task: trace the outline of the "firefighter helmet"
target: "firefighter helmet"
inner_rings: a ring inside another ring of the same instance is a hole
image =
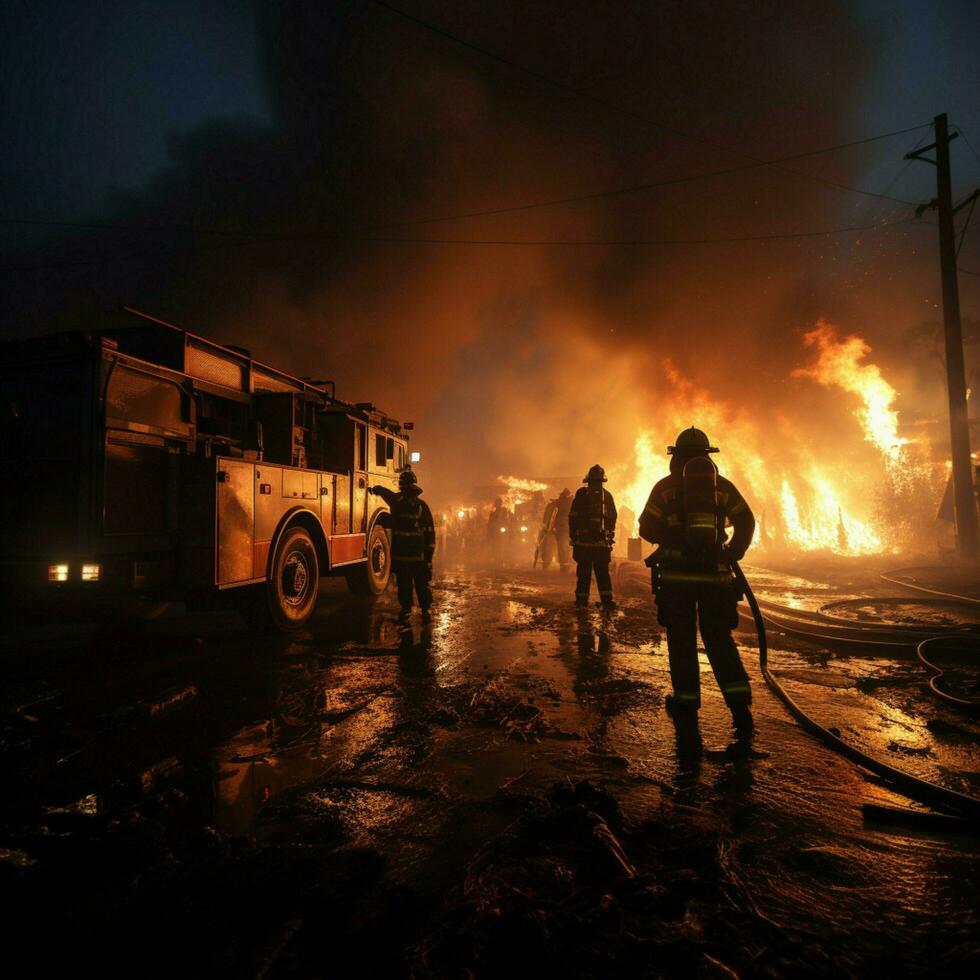
[[[596,482],[607,482],[604,469],[599,464],[595,464],[590,469],[582,482],[586,484]]]
[[[408,488],[417,486],[418,482],[416,474],[410,470],[403,470],[399,475],[399,489],[403,491],[408,489]]]
[[[694,456],[720,452],[717,448],[710,445],[707,435],[703,431],[692,426],[684,430],[678,435],[675,444],[667,447],[667,454],[683,456]]]

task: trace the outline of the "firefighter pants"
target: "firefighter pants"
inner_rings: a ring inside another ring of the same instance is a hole
[[[557,548],[557,542],[554,532],[546,532],[543,536],[540,545],[540,560],[544,569],[549,568],[555,557],[555,553]]]
[[[556,546],[559,566],[562,572],[566,571],[569,565],[569,539],[558,532],[556,539]]]
[[[661,588],[657,595],[658,622],[666,628],[670,671],[674,694],[679,706],[700,707],[700,678],[697,648],[697,629],[698,625],[710,665],[727,704],[731,709],[752,703],[748,678],[731,634],[738,622],[737,593],[733,588],[676,586]]]
[[[604,603],[612,602],[612,584],[609,570],[610,558],[610,550],[605,547],[590,548],[578,547],[574,550],[577,567],[576,600],[581,603],[588,602],[592,576],[594,571],[600,598]]]
[[[420,607],[424,610],[430,606],[433,598],[429,584],[431,577],[430,565],[423,561],[392,563],[397,582],[398,601],[403,610],[410,610],[413,605],[413,590],[417,596]]]

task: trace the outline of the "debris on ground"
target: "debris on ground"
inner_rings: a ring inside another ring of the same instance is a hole
[[[544,800],[528,801],[526,815],[472,859],[462,882],[447,899],[433,927],[411,951],[412,974],[425,977],[554,975],[563,977],[732,976],[748,968],[761,975],[778,974],[782,957],[792,958],[802,976],[830,968],[830,960],[817,947],[803,950],[789,937],[748,910],[735,907],[725,891],[716,835],[690,827],[686,814],[647,821],[640,826],[628,826],[614,797],[585,780],[557,783]],[[680,824],[684,822],[683,844],[678,847]],[[739,944],[730,942],[735,931],[742,935]]]

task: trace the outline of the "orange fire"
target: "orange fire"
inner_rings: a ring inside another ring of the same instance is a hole
[[[511,476],[498,476],[496,481],[507,489],[501,493],[505,506],[511,510],[524,503],[531,494],[547,490],[549,485],[538,481]]]
[[[641,514],[652,485],[667,472],[666,448],[683,428],[695,425],[720,442],[719,468],[743,490],[761,523],[755,547],[771,546],[806,551],[822,550],[845,555],[873,555],[898,545],[908,529],[882,515],[877,493],[909,494],[916,479],[927,480],[929,466],[915,455],[909,441],[898,435],[898,416],[893,406],[898,394],[874,363],[863,363],[871,348],[857,335],[840,339],[833,326],[821,320],[804,337],[805,347],[817,350],[816,362],[792,372],[791,379],[837,386],[860,399],[853,412],[861,427],[851,435],[840,433],[841,442],[865,440],[879,452],[861,455],[858,469],[834,459],[817,459],[805,435],[811,420],[794,418],[785,411],[760,420],[717,399],[680,374],[670,361],[663,362],[668,388],[658,399],[659,414],[654,428],[640,428],[635,440],[635,462],[612,470],[609,488],[630,508]],[[773,444],[780,445],[778,456],[773,454]]]
[[[793,377],[810,378],[825,386],[837,386],[860,397],[862,405],[854,410],[854,414],[861,422],[867,440],[877,447],[891,463],[898,462],[908,440],[898,435],[898,414],[892,407],[898,393],[882,376],[877,364],[860,363],[872,349],[856,334],[840,339],[835,328],[821,318],[812,330],[804,335],[804,345],[817,351],[817,360],[811,367],[798,369],[791,373]]]
[[[497,476],[497,482],[507,487],[513,491],[522,491],[530,493],[548,490],[548,485],[538,481],[510,476]]]

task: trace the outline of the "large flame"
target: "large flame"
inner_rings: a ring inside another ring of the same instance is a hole
[[[823,385],[835,385],[861,399],[853,413],[861,425],[853,434],[839,433],[839,445],[856,449],[863,439],[879,452],[857,454],[858,463],[844,464],[845,452],[838,458],[818,458],[806,435],[809,421],[775,413],[761,421],[716,398],[682,375],[670,360],[663,363],[667,383],[655,424],[640,428],[635,439],[635,464],[613,469],[610,485],[620,500],[639,515],[653,486],[669,469],[665,449],[683,428],[695,425],[720,442],[719,469],[742,489],[761,522],[755,545],[852,555],[875,554],[896,546],[908,523],[882,515],[880,495],[887,492],[893,501],[919,491],[932,472],[898,433],[898,416],[893,406],[898,394],[874,363],[863,363],[871,348],[857,335],[840,339],[835,328],[822,319],[804,337],[804,345],[817,351],[815,363],[792,372],[791,379],[812,379]]]
[[[907,440],[898,435],[898,414],[892,407],[898,393],[882,376],[878,365],[862,362],[872,349],[860,336],[852,335],[841,339],[833,326],[821,318],[803,338],[805,345],[817,351],[817,360],[812,366],[798,369],[793,372],[793,377],[810,378],[825,386],[835,385],[860,397],[863,403],[853,413],[860,419],[867,440],[877,447],[891,462],[898,462]]]
[[[544,491],[548,489],[548,484],[530,479],[525,479],[512,476],[498,476],[496,481],[512,491],[522,491],[529,493]]]
[[[531,479],[499,475],[496,481],[505,488],[500,495],[507,509],[513,510],[527,501],[531,494],[548,490],[548,484]]]

